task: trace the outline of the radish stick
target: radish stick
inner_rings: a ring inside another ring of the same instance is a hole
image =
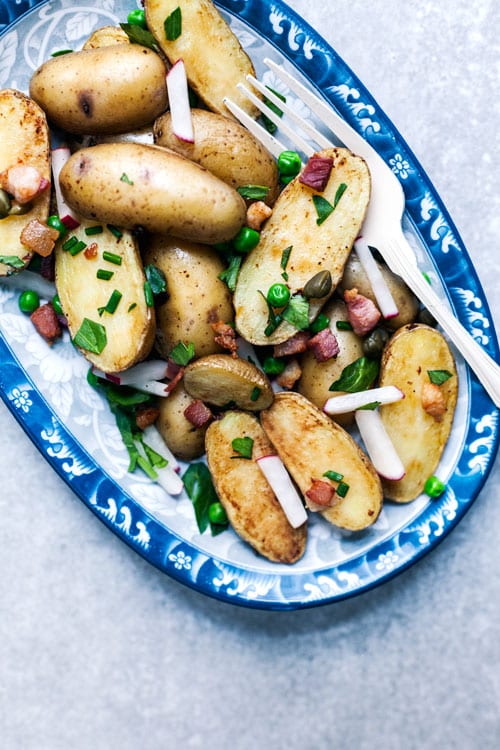
[[[405,474],[405,469],[388,434],[387,434],[378,410],[359,410],[355,412],[355,420],[359,430],[367,452],[378,474],[384,478],[390,480],[401,480]]]
[[[391,292],[383,275],[372,254],[369,246],[362,238],[358,238],[354,244],[354,248],[370,283],[371,287],[379,308],[384,318],[388,319],[397,316],[399,312]]]
[[[81,223],[64,199],[60,185],[59,176],[63,167],[70,157],[71,153],[68,147],[61,146],[52,150],[51,156],[53,180],[56,197],[57,208],[60,220],[70,230],[77,228]]]
[[[167,73],[166,80],[172,123],[172,130],[176,137],[185,142],[194,143],[194,135],[189,98],[187,78],[184,63],[182,59],[178,59]]]
[[[297,528],[307,521],[307,514],[302,502],[281,459],[276,455],[266,455],[256,460],[258,465],[271,487],[285,514],[289,522],[293,528]]]
[[[176,472],[180,472],[180,466],[177,460],[168,447],[163,437],[158,429],[155,425],[148,425],[143,431],[143,437],[145,442],[158,453],[167,459],[169,463],[168,465]]]
[[[405,394],[398,388],[390,385],[377,388],[369,389],[352,393],[347,393],[333,397],[327,400],[323,406],[323,410],[326,414],[331,415],[343,414],[360,409],[370,404],[374,403],[378,405],[392,403],[403,398]]]

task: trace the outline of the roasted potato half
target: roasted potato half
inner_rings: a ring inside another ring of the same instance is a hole
[[[82,48],[83,50],[100,48],[120,44],[126,44],[130,43],[129,37],[123,29],[119,26],[107,25],[108,26],[101,27],[94,31],[84,44]]]
[[[223,406],[233,402],[238,408],[250,411],[258,411],[266,408],[271,404],[274,394],[270,383],[266,375],[253,364],[246,360],[225,354],[213,354],[198,359],[192,362],[186,367],[183,380],[186,391],[193,397],[217,406]]]
[[[55,283],[71,336],[86,358],[99,369],[107,373],[122,372],[148,355],[154,342],[155,326],[154,308],[146,303],[144,291],[145,276],[136,241],[132,235],[124,230],[119,238],[104,226],[100,234],[88,236],[84,229],[97,224],[83,221],[80,226],[63,239],[57,242],[55,250]]]
[[[313,202],[314,191],[296,178],[283,190],[274,206],[273,213],[262,230],[259,243],[244,260],[238,279],[234,296],[236,328],[246,340],[257,345],[275,344],[287,340],[297,331],[291,323],[284,321],[268,337],[265,333],[270,313],[264,297],[271,285],[282,280],[284,251],[291,249],[286,267],[287,281],[292,297],[301,292],[307,283],[321,271],[330,271],[332,282],[330,293],[310,300],[309,319],[314,319],[339,282],[352,245],[358,234],[367,208],[370,192],[370,176],[365,161],[345,149],[333,148],[318,153],[322,156],[333,157],[334,163],[328,183],[321,196],[333,206],[343,185],[345,190],[328,218],[318,225],[318,215]]]
[[[194,133],[194,143],[188,143],[179,139],[172,131],[172,120],[169,112],[159,117],[154,124],[155,141],[158,145],[169,148],[198,163],[234,188],[250,185],[257,185],[270,188],[265,201],[272,206],[279,192],[277,163],[272,156],[248,130],[234,120],[219,114],[196,108],[191,110]]]
[[[197,242],[212,244],[229,240],[234,236],[243,224],[246,214],[245,202],[235,190],[198,165],[179,155],[156,146],[128,142],[100,144],[79,150],[71,156],[61,171],[60,182],[63,193],[69,205],[78,213],[88,218],[130,229],[141,227],[154,233],[168,234]]]
[[[42,64],[33,74],[30,84],[30,95],[46,112],[48,120],[69,133],[78,134],[105,134],[125,132],[143,127],[153,122],[169,105],[165,80],[166,68],[160,56],[148,48],[135,44],[124,43],[86,49],[54,57]]]
[[[344,498],[338,497],[338,502],[320,513],[331,523],[346,530],[356,531],[364,529],[376,521],[382,507],[383,498],[380,480],[371,463],[353,439],[342,427],[331,420],[319,409],[302,395],[292,392],[277,393],[271,407],[261,413],[261,422],[265,432],[303,495],[309,490],[315,480],[326,481],[325,472],[332,471],[343,475],[343,481],[350,486]]]
[[[45,114],[37,104],[24,94],[14,89],[0,90],[0,177],[7,174],[9,168],[19,166],[34,167],[49,186],[50,178],[50,156],[49,133]],[[14,203],[8,191],[1,190],[0,219],[0,276],[9,275],[22,269],[32,257],[32,252],[21,243],[21,232],[33,220],[45,222],[49,216],[50,190],[46,189],[31,202],[18,207],[22,214],[15,213]]]
[[[381,362],[380,385],[395,385],[405,394],[401,401],[379,407],[382,421],[406,470],[405,476],[399,481],[382,481],[386,498],[402,503],[412,501],[422,492],[425,482],[435,471],[451,431],[458,392],[458,379],[454,359],[446,340],[438,330],[422,324],[411,324],[397,331],[386,346]],[[451,376],[439,386],[431,383],[429,371],[447,372]]]
[[[172,64],[180,58],[184,61],[189,84],[210,110],[233,117],[224,105],[223,100],[230,91],[231,98],[250,114],[256,118],[258,111],[238,90],[237,83],[246,83],[246,74],[255,74],[252,62],[241,46],[239,41],[219,12],[211,0],[145,0],[144,5],[148,27],[154,36],[160,48]],[[174,40],[168,41],[165,30],[165,21],[176,11],[181,20],[180,34]]]
[[[156,347],[165,359],[177,343],[181,341],[193,343],[197,357],[223,351],[216,342],[211,323],[219,321],[230,324],[233,319],[233,310],[231,296],[225,284],[217,277],[224,269],[223,262],[213,249],[207,246],[173,238],[168,236],[154,235],[148,242],[143,257],[146,265],[151,264],[159,268],[165,274],[168,290],[167,300],[157,305],[157,332]]]
[[[181,460],[190,461],[203,455],[205,451],[205,436],[208,425],[201,427],[195,427],[184,415],[185,409],[192,403],[193,399],[185,390],[181,380],[167,398],[160,398],[159,403],[159,416],[155,424],[172,453]]]
[[[273,452],[273,448],[255,416],[245,412],[228,411],[223,418],[212,423],[206,432],[206,447],[207,461],[216,491],[234,530],[260,554],[273,562],[294,563],[304,554],[307,535],[307,523],[296,529],[292,527],[257,463],[257,459]],[[232,440],[249,436],[253,441],[252,459],[238,458],[232,446]]]

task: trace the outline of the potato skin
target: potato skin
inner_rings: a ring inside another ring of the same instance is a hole
[[[348,186],[333,212],[321,225],[317,225],[317,213],[312,200],[315,191],[299,182],[298,176],[285,188],[274,205],[273,212],[262,230],[259,243],[244,260],[238,279],[234,296],[236,328],[246,340],[257,345],[275,344],[287,340],[296,332],[295,328],[284,320],[270,336],[265,335],[268,318],[268,308],[263,296],[274,282],[282,282],[282,253],[287,247],[292,247],[286,270],[288,277],[287,283],[292,294],[299,292],[314,275],[323,270],[330,271],[332,278],[332,292],[340,281],[344,267],[353,243],[358,235],[367,208],[370,192],[370,175],[365,162],[346,149],[334,148],[318,152],[322,156],[334,157],[334,165],[327,186],[321,195],[333,205],[338,187],[343,183]],[[318,300],[310,300],[310,320],[314,319],[330,295]]]
[[[268,205],[273,205],[279,193],[277,164],[272,156],[249,131],[233,119],[216,113],[194,108],[191,112],[194,132],[194,143],[189,143],[179,140],[172,131],[171,113],[167,112],[157,119],[154,126],[155,144],[169,148],[198,163],[210,171],[222,180],[235,188],[251,184],[269,187],[269,192],[265,200]]]
[[[61,171],[60,184],[67,202],[78,213],[88,218],[130,229],[141,227],[154,233],[167,234],[208,244],[226,241],[232,238],[244,223],[246,211],[245,203],[237,192],[198,165],[177,154],[158,147],[128,142],[99,144],[79,151],[72,155]]]
[[[293,392],[282,392],[277,394],[271,407],[261,413],[261,424],[283,462],[303,495],[311,487],[313,480],[322,480],[325,472],[331,470],[341,473],[349,487],[348,494],[335,505],[321,512],[322,516],[336,526],[353,531],[365,529],[376,521],[382,507],[383,498],[380,480],[371,463],[353,439],[342,427],[331,420],[318,408],[301,395]]]
[[[213,479],[216,491],[234,530],[259,553],[271,561],[292,564],[304,554],[307,536],[307,523],[295,529],[290,525],[270,486],[258,466],[257,459],[274,451],[271,444],[254,416],[244,412],[228,411],[223,418],[212,423],[207,431],[206,440],[207,463]],[[253,441],[252,460],[231,458],[235,454],[231,444],[234,438],[251,437]]]
[[[0,90],[0,173],[17,164],[35,167],[46,180],[50,182],[50,158],[49,133],[45,114],[35,102],[19,91],[12,89]],[[50,189],[47,189],[34,199],[31,210],[22,215],[12,215],[0,220],[0,254],[18,257],[27,265],[33,253],[21,244],[20,238],[23,228],[34,219],[44,222],[49,216]],[[0,276],[10,275],[13,271],[11,266],[0,263]]]
[[[258,109],[236,89],[238,82],[246,83],[246,74],[256,75],[253,64],[236,37],[211,0],[145,0],[144,6],[147,24],[162,51],[172,64],[181,57],[184,62],[189,84],[211,111],[232,116],[222,101],[230,92],[231,98],[253,117],[258,116]],[[167,41],[164,26],[165,19],[178,7],[182,16],[182,33],[175,41]]]
[[[397,403],[380,406],[380,412],[383,423],[397,450],[406,471],[405,477],[398,481],[382,481],[386,498],[402,503],[412,501],[422,492],[425,482],[435,471],[451,431],[458,391],[458,378],[453,356],[445,339],[439,331],[423,324],[410,324],[397,331],[387,344],[382,357],[379,385],[396,385],[404,394],[404,398]],[[448,370],[453,375],[438,388],[445,398],[446,410],[440,422],[425,411],[422,405],[422,386],[429,381],[427,370]]]
[[[205,451],[205,436],[208,426],[196,427],[184,417],[184,410],[192,403],[193,399],[185,390],[181,380],[167,398],[160,399],[158,405],[160,413],[155,424],[162,435],[167,445],[177,458],[186,461],[190,461],[203,455]]]
[[[80,226],[55,244],[55,283],[72,339],[78,331],[85,317],[104,326],[106,330],[107,343],[100,355],[81,349],[86,359],[105,372],[110,373],[123,371],[147,356],[154,342],[155,324],[154,308],[147,306],[144,294],[144,284],[145,278],[136,240],[130,233],[124,232],[118,240],[106,227],[101,234],[89,238],[85,233],[85,228],[96,223],[82,221]],[[94,245],[95,255],[88,255],[83,251],[73,256],[62,247],[71,235],[89,245]],[[98,308],[105,307],[114,289],[121,293],[122,297],[115,312],[99,314]],[[120,266],[104,260],[102,256],[106,250],[123,258]],[[95,274],[99,268],[113,271],[112,280],[99,280]]]
[[[143,256],[146,265],[153,264],[163,271],[167,279],[168,297],[166,301],[157,305],[157,326],[156,347],[163,357],[168,357],[173,347],[180,341],[193,343],[197,357],[223,351],[215,341],[211,323],[220,320],[226,323],[231,323],[234,316],[231,297],[226,285],[217,277],[224,269],[223,262],[213,249],[207,246],[165,236],[155,235],[150,238]]]
[[[119,26],[108,25],[96,29],[85,42],[82,49],[93,49],[120,44],[130,44],[129,38],[125,31]]]
[[[69,53],[49,59],[36,70],[30,82],[30,95],[47,113],[48,120],[69,133],[78,134],[100,134],[119,133],[140,128],[151,123],[167,108],[168,102],[165,78],[166,71],[164,63],[158,54],[140,45],[124,43],[86,49]]]

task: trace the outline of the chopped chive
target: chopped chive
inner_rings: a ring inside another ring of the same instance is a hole
[[[333,481],[340,482],[344,479],[344,475],[338,472],[331,470],[327,470],[329,471],[324,472],[323,476],[327,477]]]
[[[337,487],[336,492],[340,497],[344,498],[349,490],[349,486],[346,482],[341,481]]]
[[[114,225],[108,224],[107,227],[110,232],[118,239],[122,237],[123,233],[116,227]]]
[[[62,246],[63,251],[69,251],[72,247],[78,243],[78,239],[77,237],[73,235],[64,242]]]
[[[283,250],[281,258],[280,266],[284,272],[286,268],[289,261],[290,256],[293,246],[289,246]]]
[[[105,312],[110,314],[114,314],[122,297],[122,293],[115,289],[112,293],[108,301],[104,307],[99,307],[98,312],[100,316]]]
[[[137,302],[136,304],[135,302],[130,304],[128,309],[127,312],[130,312],[137,307]]]
[[[337,189],[334,199],[333,208],[335,208],[340,200],[342,196],[347,188],[347,184],[345,183],[340,183]]]
[[[149,281],[145,281],[144,284],[144,295],[147,307],[153,307],[154,303],[154,297],[151,285]]]
[[[122,257],[116,254],[112,253],[108,251],[104,251],[103,254],[103,260],[110,262],[116,265],[121,265],[122,263]]]
[[[98,269],[96,275],[98,279],[107,281],[111,279],[114,274],[114,271],[112,271],[104,269]]]
[[[71,53],[74,50],[70,49],[60,49],[62,50],[58,50],[51,53],[51,57],[56,57]]]
[[[182,15],[180,7],[178,6],[167,16],[164,22],[164,26],[165,36],[168,41],[174,41],[182,34]]]
[[[261,390],[260,388],[256,386],[253,389],[250,396],[250,400],[253,402],[256,402],[260,396]]]
[[[87,244],[83,241],[78,241],[70,248],[69,249],[69,253],[73,256],[75,256],[87,248]]]
[[[350,322],[345,320],[338,320],[340,321],[336,321],[336,326],[337,330],[343,330],[350,331],[352,330],[352,326]]]
[[[95,225],[90,227],[86,227],[84,231],[87,236],[90,236],[99,234],[103,232],[103,228],[102,225]]]

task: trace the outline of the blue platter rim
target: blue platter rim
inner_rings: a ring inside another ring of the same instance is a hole
[[[163,526],[109,477],[65,427],[36,388],[0,332],[0,396],[41,453],[76,494],[113,532],[162,572],[201,593],[232,604],[262,609],[287,610],[323,605],[357,595],[383,583],[410,567],[447,536],[470,508],[482,488],[493,465],[498,447],[498,411],[473,374],[467,373],[470,413],[462,452],[447,483],[445,495],[425,506],[420,514],[390,538],[345,563],[308,572],[272,573],[233,565],[201,551]],[[422,241],[445,284],[449,300],[458,318],[496,360],[499,355],[498,344],[487,302],[467,252],[444,205],[411,150],[361,82],[325,40],[281,0],[221,0],[215,5],[240,19],[280,51],[375,149],[397,174],[405,190],[407,218]],[[15,3],[0,0],[0,33],[38,5],[48,4],[46,0],[20,0]],[[79,463],[91,468],[85,475],[71,469]],[[30,409],[25,411],[21,394],[29,395]],[[115,511],[110,511],[109,498],[114,497]]]

